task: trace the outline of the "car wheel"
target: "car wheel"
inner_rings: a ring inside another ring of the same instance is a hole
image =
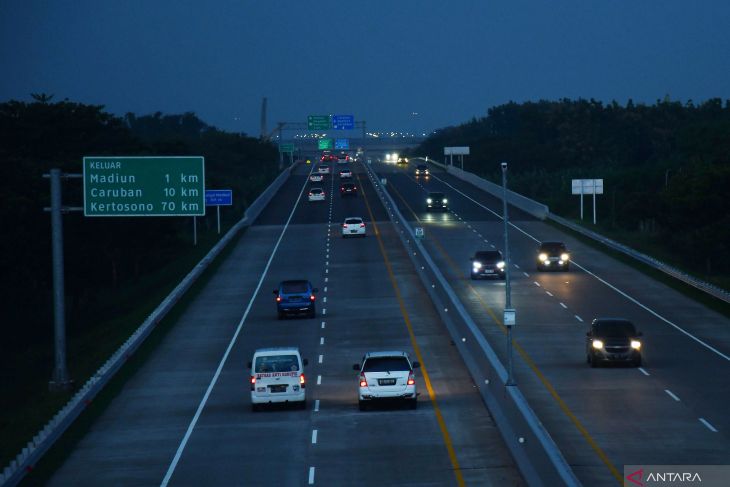
[[[309,318],[315,318],[316,316],[316,308],[313,306],[308,315]]]
[[[417,409],[418,401],[417,403],[417,398],[412,398],[414,399],[409,400],[409,407],[412,411],[413,410]]]
[[[570,265],[568,264],[566,264],[565,269],[566,272],[570,270]]]
[[[636,367],[640,367],[642,364],[642,357],[640,356],[633,361],[633,365]]]
[[[470,277],[472,280],[476,280],[478,278],[473,274],[471,274]]]
[[[360,412],[361,411],[365,411],[367,410],[369,405],[364,401],[360,400],[359,400],[358,404]]]
[[[501,281],[502,280],[505,280],[506,278],[506,274],[505,276],[504,274],[500,276]]]
[[[595,356],[596,355],[591,354],[589,360],[590,365],[593,369],[594,368],[598,367],[598,362]]]

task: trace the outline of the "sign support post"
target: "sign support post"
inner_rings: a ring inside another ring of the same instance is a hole
[[[220,223],[220,206],[217,206],[217,233],[219,236],[221,232]]]
[[[594,179],[592,180],[593,186],[593,191],[592,189],[593,197],[593,224],[596,225],[596,180]]]
[[[68,374],[66,352],[66,341],[64,267],[63,238],[63,228],[62,213],[69,211],[81,211],[81,208],[63,208],[62,203],[62,189],[61,178],[81,178],[81,174],[62,174],[60,169],[50,169],[50,174],[44,175],[44,177],[50,178],[51,190],[51,207],[44,210],[51,211],[52,240],[53,280],[54,314],[54,370],[51,381],[49,381],[49,390],[56,392],[68,391],[73,387],[73,383]]]

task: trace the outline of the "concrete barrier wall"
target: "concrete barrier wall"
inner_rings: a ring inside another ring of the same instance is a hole
[[[244,227],[251,225],[288,178],[294,166],[290,166],[282,172],[246,210],[242,219],[233,226],[148,317],[117,351],[113,354],[77,392],[67,404],[32,438],[11,463],[0,472],[0,487],[17,485],[25,475],[41,458],[55,442],[71,425],[86,407],[118,371],[131,355],[135,352],[156,326],[168,313],[213,261]]]
[[[426,289],[467,366],[471,376],[495,422],[521,473],[530,486],[579,486],[580,483],[555,443],[530,406],[517,386],[506,386],[507,374],[505,368],[488,342],[432,259],[420,240],[416,239],[414,230],[401,214],[388,192],[371,168],[367,168],[368,174],[396,229],[420,279]]]

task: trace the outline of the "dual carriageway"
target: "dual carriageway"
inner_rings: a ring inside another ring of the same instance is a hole
[[[452,341],[422,286],[369,179],[364,164],[353,163],[354,179],[361,192],[357,198],[340,198],[336,173],[324,180],[325,202],[307,202],[309,165],[299,165],[260,217],[244,234],[153,355],[128,382],[51,479],[50,485],[518,485],[522,480]],[[515,331],[515,374],[518,385],[584,485],[620,485],[624,464],[730,464],[729,419],[724,409],[730,393],[727,372],[730,349],[729,320],[551,226],[511,207],[512,305],[518,310]],[[477,250],[502,249],[501,201],[433,167],[430,179],[415,179],[412,169],[374,162],[370,168],[387,181],[387,188],[404,217],[425,229],[425,246],[503,362],[507,363],[505,331],[500,318],[504,303],[504,281],[470,281],[468,258]],[[256,414],[250,410],[247,364],[256,348],[297,345],[310,362],[306,368],[308,408],[304,411],[279,407]],[[423,365],[416,372],[420,396],[418,410],[385,407],[366,412],[358,412],[354,364],[369,350],[404,349]],[[585,362],[585,336],[590,320],[601,315],[630,318],[644,334],[644,367],[589,368]],[[317,319],[277,320],[271,290],[280,280],[306,278],[320,289]],[[564,240],[574,260],[570,272],[538,273],[534,264],[538,240]],[[341,239],[339,226],[347,216],[362,216],[369,226],[367,239]],[[426,213],[424,202],[427,191],[444,191],[451,205],[447,213]]]

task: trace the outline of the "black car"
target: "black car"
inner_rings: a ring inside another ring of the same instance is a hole
[[[448,201],[444,193],[438,192],[429,192],[426,201],[426,205],[427,211],[431,211],[433,209],[437,209],[445,211],[448,209]]]
[[[490,251],[477,251],[474,256],[470,259],[472,264],[471,275],[471,279],[486,278],[492,278],[505,279],[505,263],[501,252],[496,250],[492,250]]]
[[[552,270],[569,270],[570,264],[570,256],[566,245],[562,242],[542,242],[538,249],[537,256],[537,271]]]
[[[627,319],[609,318],[593,319],[590,330],[586,335],[586,353],[587,361],[592,367],[596,367],[602,363],[627,363],[637,367],[642,365],[641,341],[642,333],[637,331],[633,323]]]
[[[340,187],[340,192],[341,196],[357,196],[357,188],[355,184],[353,183],[343,183]]]
[[[415,172],[415,176],[419,177],[420,176],[428,177],[429,175],[429,170],[427,165],[425,164],[420,164],[416,166]]]
[[[314,318],[316,314],[315,295],[318,291],[308,280],[288,280],[281,282],[277,288],[273,290],[277,307],[277,311],[278,319],[282,319],[289,315],[303,314],[310,318]]]

